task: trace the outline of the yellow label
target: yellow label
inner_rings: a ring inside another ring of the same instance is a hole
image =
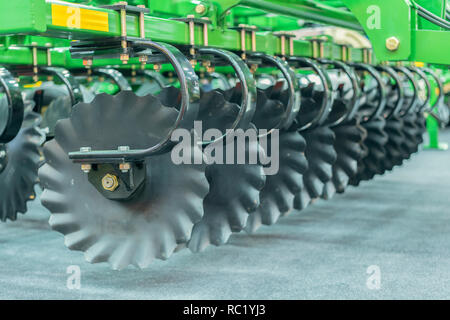
[[[82,29],[100,31],[109,32],[108,18],[108,14],[106,12],[102,12],[98,11],[81,8],[62,5],[52,4],[52,24],[56,26],[66,27],[76,29]]]
[[[42,81],[39,81],[33,84],[28,84],[24,85],[24,88],[36,88],[41,87],[42,83]]]

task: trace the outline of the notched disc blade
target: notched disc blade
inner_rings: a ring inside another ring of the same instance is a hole
[[[336,138],[335,139],[334,146],[337,154],[337,158],[332,168],[332,179],[328,182],[325,185],[322,197],[325,199],[329,199],[336,193],[343,193],[348,185],[350,179],[356,175],[358,161],[362,159],[366,151],[363,144],[368,132],[360,125],[358,120],[353,120],[332,128]]]
[[[266,183],[260,195],[261,203],[257,210],[249,216],[245,230],[250,233],[255,232],[262,224],[269,225],[276,223],[279,218],[289,213],[293,208],[293,204],[294,196],[302,190],[303,186],[302,175],[306,172],[308,165],[305,155],[306,143],[304,138],[296,131],[291,132],[281,131],[279,138],[279,169],[277,173],[266,177]],[[269,148],[268,154],[274,156],[272,152],[273,148]]]
[[[27,209],[26,202],[35,198],[34,187],[38,180],[37,175],[38,168],[40,161],[39,147],[45,138],[43,132],[38,127],[41,120],[40,116],[33,112],[27,112],[21,129],[16,137],[6,145],[6,155],[8,159],[6,166],[0,174],[0,221],[6,221],[7,219],[16,220],[18,212],[25,213]]]
[[[173,164],[170,152],[145,159],[146,179],[140,190],[129,200],[116,201],[105,198],[88,180],[86,174],[80,170],[80,165],[74,163],[68,158],[67,153],[78,150],[82,147],[90,147],[94,150],[102,150],[115,149],[119,146],[128,146],[132,149],[141,149],[154,145],[163,137],[167,135],[177,116],[177,110],[163,106],[157,98],[151,95],[140,97],[129,91],[124,91],[114,96],[100,94],[90,103],[80,103],[74,107],[71,117],[57,122],[55,139],[45,144],[44,151],[47,162],[39,171],[41,181],[45,189],[42,195],[42,204],[51,211],[50,224],[52,228],[65,236],[65,244],[72,250],[84,251],[87,261],[94,263],[108,261],[114,269],[121,269],[131,264],[144,269],[155,258],[166,259],[171,255],[178,244],[186,243],[190,239],[192,228],[203,216],[202,202],[208,191],[208,185],[203,165]],[[192,147],[185,150],[200,162],[203,155],[199,147]]]
[[[385,124],[386,122],[384,118],[380,116],[381,117],[375,117],[370,121],[361,123],[361,124],[367,132],[367,136],[363,143],[367,149],[367,153],[358,163],[358,172],[354,177],[350,179],[349,185],[350,184],[355,186],[359,184],[361,180],[368,180],[373,178],[377,174],[383,173],[383,166],[382,161],[385,156],[385,145],[388,140],[388,136],[384,130]]]
[[[334,146],[335,134],[328,126],[320,126],[320,127],[309,129],[301,133],[306,141],[306,149],[305,153],[308,164],[308,169],[303,176],[304,189],[300,193],[296,194],[294,201],[294,208],[301,210],[307,207],[311,201],[322,196],[324,185],[332,179],[332,167],[336,160],[337,156]]]

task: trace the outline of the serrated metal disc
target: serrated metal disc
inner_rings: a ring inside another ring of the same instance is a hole
[[[382,161],[385,156],[385,145],[388,140],[388,136],[384,130],[386,120],[382,116],[375,117],[369,121],[361,123],[361,124],[367,132],[367,136],[363,143],[367,149],[367,153],[358,163],[358,172],[354,177],[350,179],[349,184],[356,186],[359,185],[360,181],[372,179],[377,174],[381,174],[383,171],[383,166]]]
[[[67,118],[70,116],[72,109],[72,99],[68,96],[60,96],[53,100],[45,111],[43,115],[42,123],[41,124],[41,128],[48,128],[48,137],[54,137],[55,127],[58,120]]]
[[[301,191],[303,187],[303,182],[302,175],[306,172],[308,165],[305,155],[306,143],[305,139],[296,131],[291,132],[281,131],[279,138],[279,169],[277,174],[266,176],[266,183],[260,194],[261,203],[257,210],[249,216],[245,230],[250,233],[254,232],[262,225],[271,225],[277,222],[280,217],[288,214],[293,208],[293,202],[295,195]],[[272,148],[267,151],[271,154]]]
[[[206,172],[207,177],[210,184],[210,190],[203,203],[204,207],[204,215],[202,220],[194,226],[191,239],[187,246],[194,252],[198,252],[203,250],[210,244],[218,246],[226,243],[233,232],[239,232],[243,230],[246,225],[248,217],[253,214],[256,209],[260,204],[260,191],[264,186],[266,179],[262,165],[258,163],[254,164],[213,164],[208,166]],[[250,142],[246,142],[246,154],[252,157],[257,157],[259,152],[260,145],[254,141]],[[224,153],[223,158],[227,159],[227,147],[225,142],[223,142]],[[234,163],[236,163],[238,150],[235,144],[234,153]],[[208,153],[205,148],[206,157],[208,157]]]
[[[332,180],[332,167],[336,160],[337,156],[334,146],[335,135],[328,125],[315,128],[300,132],[306,141],[306,146],[305,155],[308,162],[308,169],[303,175],[303,181],[304,187],[301,192],[296,194],[294,201],[294,208],[301,210],[307,207],[311,201],[318,198],[322,195],[325,184]]]
[[[392,116],[386,120],[384,130],[388,136],[388,140],[385,145],[385,155],[381,162],[383,167],[383,172],[392,170],[394,166],[401,165],[406,156],[404,152],[404,146],[405,136],[403,132],[403,121],[401,117],[397,116]]]
[[[237,138],[230,141],[226,139],[221,142],[204,147],[205,157],[212,160],[212,156],[217,156],[216,160],[220,158],[222,164],[210,164],[205,171],[210,185],[210,190],[203,203],[204,213],[202,220],[195,224],[191,239],[187,245],[190,250],[194,252],[202,251],[210,245],[220,246],[226,243],[233,232],[240,232],[245,227],[248,216],[260,205],[259,194],[265,183],[265,177],[262,165],[258,162],[254,164],[237,164],[238,151],[242,152],[244,150],[237,150],[237,144],[234,142],[233,155],[228,156],[229,148]],[[231,127],[239,112],[238,104],[225,100],[223,90],[215,89],[201,94],[200,109],[197,121],[202,121],[202,127],[204,132],[209,129],[218,129],[222,134]],[[160,97],[168,106],[176,106],[179,95],[178,88],[168,87],[162,90]],[[244,154],[249,158],[258,159],[260,146],[257,141],[246,141]],[[221,150],[222,158],[213,153],[215,148]],[[233,163],[227,163],[227,158],[232,158]]]
[[[25,115],[22,127],[17,136],[8,144],[4,145],[8,159],[6,166],[0,174],[0,221],[6,221],[7,219],[16,220],[18,212],[25,213],[27,209],[26,202],[35,198],[34,187],[38,180],[37,173],[40,160],[39,147],[42,143],[44,139],[44,135],[42,131],[38,129],[41,119],[39,115],[29,111]]]
[[[90,103],[81,103],[75,106],[70,118],[61,120],[56,124],[55,139],[45,144],[44,151],[47,162],[39,171],[39,176],[44,187],[41,199],[44,206],[51,211],[50,224],[53,229],[63,234],[66,246],[71,249],[85,252],[86,260],[92,263],[109,262],[114,269],[121,269],[131,264],[142,268],[147,267],[154,258],[166,259],[171,255],[178,244],[185,243],[190,239],[192,228],[203,216],[202,202],[208,191],[208,185],[203,165],[176,165],[172,162],[170,153],[152,157],[145,159],[147,177],[141,189],[129,200],[116,201],[107,199],[89,182],[85,173],[81,171],[79,164],[74,163],[68,158],[67,153],[87,146],[95,150],[115,149],[119,146],[128,146],[132,149],[145,148],[156,144],[163,136],[167,135],[177,116],[176,109],[163,106],[155,96],[139,97],[128,91],[124,91],[114,96],[100,94]],[[201,163],[202,151],[195,146],[190,151]]]
[[[337,155],[336,161],[333,165],[332,170],[332,179],[325,184],[322,196],[325,199],[329,199],[336,193],[343,193],[348,185],[350,179],[356,175],[357,171],[358,162],[365,154],[366,150],[364,146],[364,141],[367,136],[367,132],[360,124],[358,120],[354,119],[354,120],[339,125],[332,128],[335,135],[334,147],[336,151]]]

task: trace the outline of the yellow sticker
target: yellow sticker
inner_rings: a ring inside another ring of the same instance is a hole
[[[70,28],[91,30],[109,32],[108,13],[76,7],[67,6],[63,5],[52,4],[52,24],[56,26],[66,27]]]
[[[38,82],[32,84],[28,84],[24,85],[24,88],[36,88],[41,87],[42,83],[42,81],[38,81]]]

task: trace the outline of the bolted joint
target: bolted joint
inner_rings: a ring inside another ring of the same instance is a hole
[[[90,164],[82,164],[81,166],[81,170],[86,173],[89,173],[91,171],[92,167],[92,165]]]
[[[393,36],[386,39],[386,48],[390,51],[395,51],[399,48],[400,42],[398,38]]]
[[[206,11],[206,6],[203,4],[198,4],[195,8],[195,12],[198,14],[204,14]]]
[[[128,173],[131,168],[131,167],[130,163],[122,163],[120,164],[119,165],[119,169],[120,169],[122,173]]]
[[[118,180],[116,176],[111,174],[106,174],[102,179],[102,186],[105,190],[113,192],[114,191],[118,188],[119,184]]]

